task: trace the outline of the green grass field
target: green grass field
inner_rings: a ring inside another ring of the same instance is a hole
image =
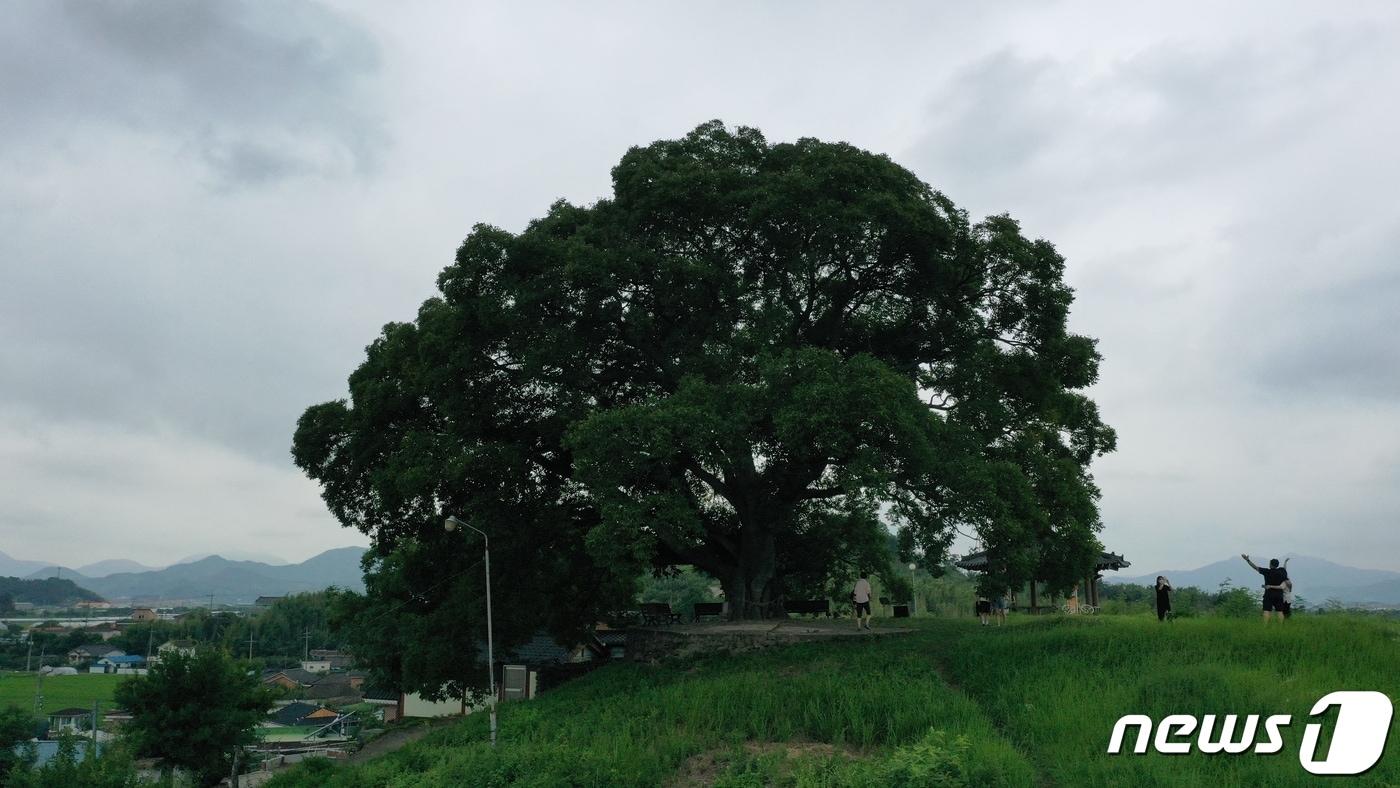
[[[613,664],[530,702],[501,707],[501,745],[494,751],[486,744],[487,716],[477,714],[382,759],[355,768],[309,763],[275,780],[274,786],[622,785],[813,786],[861,785],[1290,786],[1322,783],[1302,769],[1296,756],[1305,718],[1314,700],[1335,689],[1377,689],[1400,698],[1400,626],[1344,617],[1298,617],[1283,627],[1265,628],[1256,620],[1194,619],[1163,625],[1148,617],[1110,616],[1069,619],[1056,616],[991,629],[956,620],[917,620],[912,635],[873,640],[804,645],[733,657],[719,656],[663,666]],[[1147,713],[1155,719],[1176,713],[1293,714],[1279,755],[1106,755],[1113,723],[1124,713]],[[1348,784],[1400,786],[1399,718],[1386,756],[1370,772]]]
[[[90,709],[95,701],[100,703],[103,711],[113,708],[112,695],[117,685],[129,677],[124,676],[97,674],[80,674],[75,676],[45,677],[42,682],[42,712],[46,714],[61,709],[75,707]],[[33,710],[35,700],[36,678],[34,673],[6,672],[0,675],[0,706],[16,706],[26,710]]]

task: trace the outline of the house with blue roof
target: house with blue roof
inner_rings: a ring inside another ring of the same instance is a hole
[[[89,669],[89,673],[104,673],[133,674],[145,671],[146,664],[146,658],[140,655],[122,654],[105,656],[92,664]]]

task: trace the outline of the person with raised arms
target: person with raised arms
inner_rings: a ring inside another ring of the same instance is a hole
[[[1282,567],[1278,559],[1271,559],[1268,568],[1262,568],[1255,564],[1247,554],[1241,554],[1242,558],[1257,572],[1264,577],[1264,593],[1262,603],[1263,617],[1266,624],[1277,614],[1277,618],[1282,622],[1284,615],[1285,609],[1285,589],[1289,579],[1285,561]]]

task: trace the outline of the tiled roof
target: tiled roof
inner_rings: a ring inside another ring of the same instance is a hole
[[[75,707],[71,707],[49,713],[47,717],[70,717],[91,716],[93,710]]]
[[[271,721],[288,726],[296,725],[310,715],[325,708],[318,705],[298,701],[276,709],[270,714]]]
[[[304,686],[310,686],[315,684],[323,678],[322,674],[310,672],[300,668],[288,668],[288,669],[265,671],[263,677],[263,681],[268,681],[280,674],[286,677],[297,684]]]
[[[333,680],[329,678],[318,682],[304,691],[306,697],[316,699],[323,699],[353,697],[362,697],[362,691],[344,680]]]
[[[365,700],[374,700],[397,701],[400,695],[399,691],[388,688],[376,687],[365,687],[363,690]]]
[[[105,656],[111,654],[123,654],[126,653],[114,647],[103,644],[86,644],[75,647],[72,651],[87,654],[98,657]]]
[[[972,571],[985,571],[989,561],[987,551],[968,554],[956,562],[956,566],[962,569]],[[1099,559],[1096,564],[1096,570],[1117,570],[1131,566],[1130,562],[1125,559],[1123,555],[1107,552],[1101,552]]]

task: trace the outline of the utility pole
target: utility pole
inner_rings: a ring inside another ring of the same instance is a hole
[[[251,661],[253,654],[253,646],[255,642],[254,637],[251,631],[247,642],[248,646],[248,659]]]
[[[46,649],[46,644],[41,647],[41,652],[39,660],[39,669],[36,673],[35,706],[35,715],[41,715],[44,701],[43,696],[43,681],[44,675],[42,671],[43,667],[43,660]]]
[[[304,660],[309,659],[309,639],[311,635],[309,629],[304,631],[303,639],[304,637]]]
[[[209,600],[208,609],[212,615],[214,607],[214,593],[208,594]]]
[[[30,672],[31,670],[32,647],[33,643],[32,634],[28,635],[28,647],[26,657],[26,672]]]
[[[99,716],[99,702],[95,700],[94,703],[91,730],[92,756],[94,759],[98,757],[98,751],[97,753],[98,743],[97,736]]]

